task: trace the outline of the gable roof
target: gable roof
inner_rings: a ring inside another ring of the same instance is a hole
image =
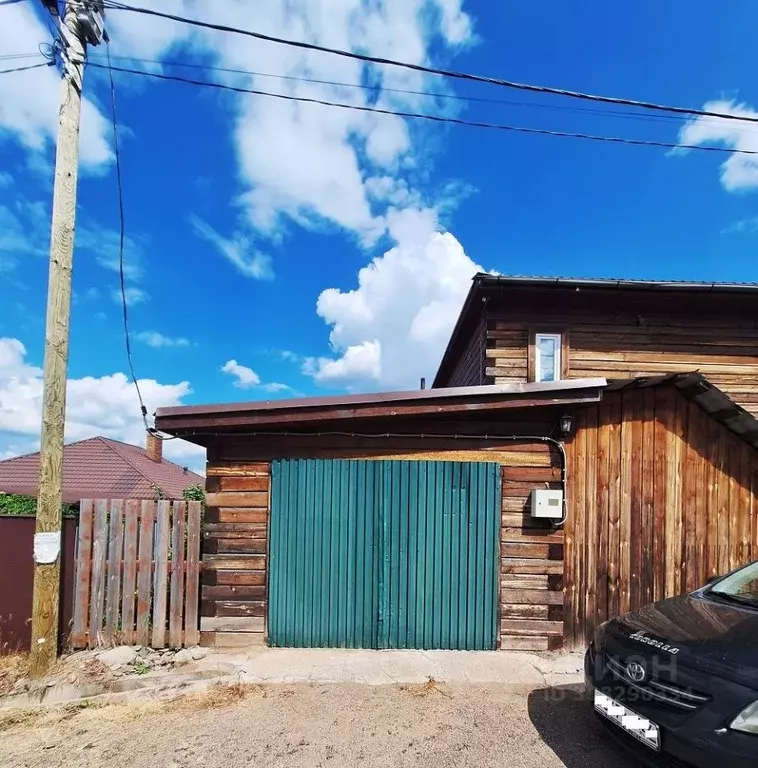
[[[533,288],[590,289],[644,291],[668,293],[712,294],[750,294],[758,301],[758,283],[747,283],[636,280],[616,278],[584,278],[492,275],[487,273],[478,273],[472,279],[472,285],[467,295],[443,355],[432,386],[441,387],[450,375],[464,347],[481,317],[482,302],[494,293],[508,287],[519,288]]]
[[[95,437],[66,445],[64,449],[63,470],[63,502],[76,502],[84,498],[107,498],[155,499],[154,484],[160,487],[168,498],[181,498],[184,488],[197,483],[204,484],[204,478],[168,460],[152,461],[143,448],[104,437]],[[40,453],[36,452],[0,462],[0,491],[33,496],[38,493],[39,463]]]

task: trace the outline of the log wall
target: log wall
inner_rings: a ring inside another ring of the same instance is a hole
[[[577,291],[532,289],[511,289],[506,298],[487,306],[486,329],[476,331],[486,337],[485,381],[490,384],[533,380],[533,344],[529,342],[535,332],[564,333],[563,374],[565,378],[603,377],[610,380],[657,376],[670,373],[700,372],[746,410],[758,415],[758,317],[753,296],[736,295],[725,297],[706,294],[653,296],[636,291],[629,292],[601,290]]]
[[[527,506],[533,488],[560,487],[559,456],[547,446],[527,441],[515,444],[508,441],[435,437],[427,432],[425,439],[406,437],[376,439],[295,435],[258,439],[226,437],[209,450],[208,487],[208,515],[204,543],[201,631],[204,644],[227,645],[261,642],[265,639],[267,542],[265,537],[268,502],[268,461],[275,458],[336,458],[462,461],[496,461],[502,465],[502,512],[500,578],[501,644],[504,649],[544,650],[561,647],[563,606],[563,532],[552,532],[545,523],[531,520]],[[547,434],[554,421],[542,423],[508,424],[487,423],[493,433]],[[475,433],[485,429],[469,422],[456,428]],[[417,425],[420,432],[434,429],[434,425]],[[437,424],[438,431],[447,429]]]
[[[267,539],[269,506],[269,464],[261,462],[211,462],[207,469],[207,504],[204,526],[203,543],[200,629],[202,645],[221,646],[244,646],[264,643],[265,638],[267,565],[268,559]]]

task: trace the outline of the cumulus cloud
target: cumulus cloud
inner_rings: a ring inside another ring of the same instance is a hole
[[[680,131],[679,140],[680,144],[699,145],[720,145],[733,149],[758,153],[758,135],[753,124],[743,121],[702,117],[696,117],[686,123]],[[729,191],[743,191],[758,188],[758,154],[752,155],[732,154],[721,166],[721,184]],[[718,100],[705,103],[703,110],[758,119],[758,111],[745,104],[730,100]]]
[[[374,244],[386,229],[386,204],[393,202],[373,196],[365,181],[383,170],[395,171],[405,159],[414,159],[413,137],[407,123],[400,118],[264,98],[253,99],[245,96],[233,97],[232,136],[238,159],[242,193],[239,198],[248,225],[261,234],[278,239],[287,220],[305,226],[335,225],[356,236],[362,245]],[[225,80],[242,86],[275,91],[291,96],[319,98],[362,106],[375,103],[387,108],[419,108],[423,96],[389,93],[381,88],[425,89],[426,77],[420,73],[366,65],[357,61],[279,45],[262,43],[253,45],[244,37],[203,30],[134,14],[111,12],[108,19],[113,45],[119,53],[157,59],[181,44],[212,58],[223,67],[360,85],[369,80],[378,91],[294,80],[273,81],[262,76],[227,73]],[[459,0],[383,0],[371,4],[358,0],[231,0],[213,5],[213,22],[328,46],[421,63],[429,61],[433,46],[453,50],[474,40],[471,20]],[[267,260],[252,244],[244,226],[233,237],[222,236],[203,222],[194,222],[195,231],[212,243],[244,274],[255,278],[267,273]],[[155,0],[155,8],[198,18],[207,17],[207,7],[195,0]],[[425,108],[436,108],[427,98]]]
[[[10,74],[0,77],[0,131],[14,135],[27,149],[41,151],[51,149],[57,133],[60,78],[55,66]],[[0,49],[5,53],[28,53],[29,46],[49,40],[50,32],[35,13],[31,3],[21,3],[4,7],[0,35]],[[82,104],[80,136],[80,157],[83,170],[95,170],[111,161],[112,154],[107,138],[109,134],[109,123],[92,100],[85,98]],[[23,41],[26,49],[18,50]]]
[[[67,388],[66,441],[75,441],[101,435],[138,445],[144,445],[144,430],[138,398],[133,384],[124,373],[118,372],[110,375],[69,379]],[[37,450],[41,418],[42,394],[42,368],[28,361],[26,350],[22,342],[14,338],[0,338],[0,454],[16,454]],[[178,405],[192,392],[187,380],[174,384],[164,384],[152,379],[142,379],[139,383],[149,413],[153,413],[157,407]],[[181,463],[185,463],[202,470],[204,463],[204,450],[181,440],[173,440],[166,443],[166,457]]]
[[[415,388],[421,376],[432,377],[435,373],[473,276],[483,269],[469,258],[453,234],[437,231],[433,211],[399,211],[393,219],[391,228],[402,238],[397,245],[359,271],[357,288],[345,291],[333,287],[322,292],[317,303],[317,313],[331,327],[330,342],[335,354],[333,358],[308,359],[302,369],[320,384],[385,388]]]
[[[184,348],[190,346],[190,341],[183,337],[168,337],[156,331],[145,331],[136,334],[135,338],[148,346],[159,349],[168,348]]]
[[[257,373],[249,367],[239,364],[235,359],[231,359],[222,366],[221,371],[230,375],[235,379],[234,386],[240,388],[249,388],[259,385],[261,381]]]

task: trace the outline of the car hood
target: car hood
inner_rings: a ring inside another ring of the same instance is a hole
[[[606,630],[624,642],[626,646],[638,645],[642,654],[646,649],[660,657],[675,656],[678,663],[737,681],[758,687],[758,610],[727,604],[708,597],[704,589],[695,593],[665,600],[647,606],[610,622]]]

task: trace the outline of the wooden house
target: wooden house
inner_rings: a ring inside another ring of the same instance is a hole
[[[412,392],[159,409],[156,427],[209,448],[201,629],[204,642],[219,645],[260,641],[289,646],[551,649],[582,647],[597,625],[608,617],[703,584],[710,577],[758,556],[758,286],[512,278],[476,276],[431,389]],[[558,518],[534,517],[532,506],[542,490],[563,492]]]

